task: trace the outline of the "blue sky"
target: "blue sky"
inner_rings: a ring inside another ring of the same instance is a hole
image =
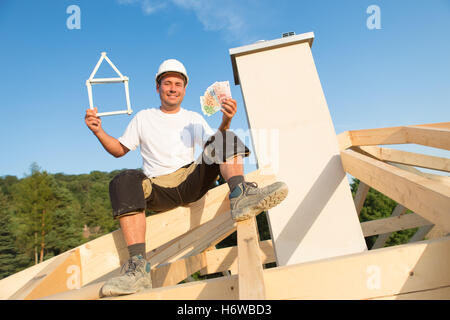
[[[293,31],[297,33],[314,32],[315,38],[312,51],[337,134],[347,130],[450,121],[450,0],[410,1],[351,0],[283,1],[253,0],[242,1],[172,0],[163,1],[143,0],[58,0],[24,1],[0,0],[0,69],[2,73],[0,80],[1,111],[0,128],[3,144],[0,160],[0,176],[11,175],[22,177],[29,172],[31,163],[36,162],[42,169],[52,173],[76,174],[127,168],[137,168],[142,165],[138,150],[118,159],[106,153],[84,123],[85,109],[89,106],[85,82],[104,50],[122,73],[130,78],[130,95],[134,114],[141,109],[160,106],[154,84],[154,76],[160,63],[167,58],[178,58],[185,64],[191,80],[182,107],[200,112],[199,97],[213,81],[230,80],[233,96],[238,102],[239,110],[232,123],[232,129],[248,129],[240,89],[234,82],[228,49],[262,40],[278,39],[284,31]],[[116,85],[94,86],[94,101],[105,112],[124,108],[123,88]],[[123,133],[131,117],[127,115],[103,117],[103,126],[110,135],[117,137]],[[365,10],[371,5],[379,6],[381,14],[381,29],[370,30],[365,23],[370,15]],[[65,23],[70,16],[65,10],[71,5],[77,5],[81,12],[81,29],[69,29]],[[403,146],[403,149],[450,157],[448,152],[433,149]],[[213,128],[218,128],[221,118],[221,113],[206,119]],[[103,64],[98,76],[113,76],[112,72]]]

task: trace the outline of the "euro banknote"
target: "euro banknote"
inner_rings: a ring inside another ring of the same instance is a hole
[[[214,114],[220,110],[222,101],[227,98],[231,98],[231,93],[230,86],[228,81],[222,81],[220,82],[216,82],[207,88],[203,96],[200,97],[200,102],[202,111],[205,115],[210,116]]]

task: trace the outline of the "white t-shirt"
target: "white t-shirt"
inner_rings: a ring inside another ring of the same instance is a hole
[[[185,165],[194,161],[194,152],[196,144],[203,147],[207,140],[214,132],[202,116],[198,113],[181,108],[179,112],[172,114],[164,113],[158,108],[152,108],[139,111],[130,122],[123,135],[118,139],[127,149],[134,150],[140,145],[143,162],[143,171],[149,177],[155,177],[173,172]]]

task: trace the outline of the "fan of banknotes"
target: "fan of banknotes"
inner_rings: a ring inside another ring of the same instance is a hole
[[[230,88],[229,81],[224,81],[220,82],[216,82],[207,88],[203,96],[200,97],[201,109],[205,115],[210,116],[217,112],[221,109],[221,101],[226,98],[231,98],[231,93]]]

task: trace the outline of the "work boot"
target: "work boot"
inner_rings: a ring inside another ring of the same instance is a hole
[[[112,296],[130,294],[135,293],[143,289],[152,287],[151,272],[150,263],[146,261],[142,255],[137,255],[129,259],[128,262],[123,265],[121,271],[121,275],[110,279],[104,284],[101,290],[102,296]]]
[[[274,207],[283,201],[286,197],[288,193],[288,186],[283,182],[276,182],[268,186],[259,189],[257,183],[253,182],[246,182],[244,181],[235,187],[229,196],[232,218],[236,221],[240,221],[248,219],[263,211],[269,210],[269,209]]]

